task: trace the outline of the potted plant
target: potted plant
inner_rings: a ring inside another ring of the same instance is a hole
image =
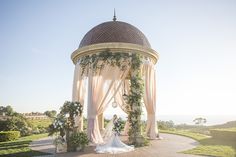
[[[71,144],[72,148],[70,149],[73,151],[79,150],[84,151],[85,145],[86,147],[89,143],[89,140],[87,135],[83,132],[73,132],[70,137],[69,140]]]
[[[79,144],[80,142],[81,151],[84,151],[85,145],[86,147],[89,143],[89,140],[87,134],[83,132],[79,132],[79,142],[80,140]]]
[[[55,149],[56,153],[61,153],[66,152],[67,148],[66,142],[65,139],[60,136],[57,136],[53,142],[56,147],[56,151]]]

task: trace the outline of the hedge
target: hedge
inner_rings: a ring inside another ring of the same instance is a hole
[[[2,142],[16,140],[20,137],[20,132],[18,131],[1,131],[0,134],[0,142]]]
[[[213,129],[209,131],[211,132],[210,133],[213,138],[225,140],[225,139],[230,140],[235,140],[236,142],[236,130],[226,129]]]

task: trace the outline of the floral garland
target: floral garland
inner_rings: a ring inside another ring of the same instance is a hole
[[[141,66],[143,57],[142,56],[137,54],[133,54],[132,56],[131,65],[131,76],[130,80],[131,84],[130,93],[127,97],[126,100],[129,105],[127,106],[128,112],[128,120],[130,124],[130,129],[128,133],[130,143],[136,146],[144,146],[145,144],[145,139],[142,135],[141,124],[142,104],[142,99],[144,91],[144,82],[141,75]]]
[[[116,53],[113,53],[108,49],[102,52],[97,54],[88,55],[83,57],[82,56],[79,60],[79,63],[82,69],[82,75],[87,75],[88,73],[88,69],[93,69],[91,70],[95,73],[99,73],[105,66],[106,65],[115,66],[119,67],[122,71],[126,70],[130,64],[130,59],[131,57],[129,53],[120,52]]]

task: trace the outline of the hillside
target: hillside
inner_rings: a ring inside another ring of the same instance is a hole
[[[212,128],[232,128],[236,127],[236,121],[229,121],[229,122],[222,124],[210,126]]]

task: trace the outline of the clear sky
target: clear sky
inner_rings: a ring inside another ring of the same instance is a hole
[[[128,0],[103,0],[99,1],[85,0],[49,0],[20,0],[0,0],[0,105],[12,105],[15,110],[19,112],[44,111],[58,108],[67,100],[71,100],[74,65],[70,59],[71,54],[78,46],[85,33],[95,26],[103,22],[111,20],[113,15],[113,8],[116,8],[118,20],[127,22],[139,28],[147,37],[153,48],[159,53],[160,57],[157,66],[157,89],[158,93],[157,106],[157,113],[161,115],[232,115],[236,113],[236,0],[230,0],[150,0],[146,1]]]

